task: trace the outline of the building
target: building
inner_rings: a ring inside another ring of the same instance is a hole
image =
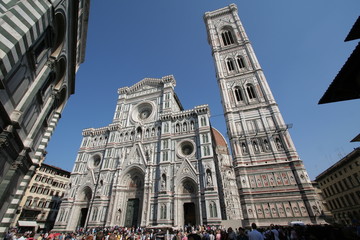
[[[351,100],[360,98],[360,86],[359,79],[360,71],[359,67],[360,57],[360,43],[359,41],[354,50],[347,60],[322,97],[319,101],[319,104],[323,104],[341,101]],[[360,39],[360,17],[358,17],[350,31],[345,39],[345,42],[353,40]],[[360,134],[350,141],[352,142],[356,142],[360,141]]]
[[[327,203],[323,192],[318,182],[314,181],[312,181],[312,184],[317,195],[317,200],[319,208],[319,210],[321,213],[321,215],[320,215],[324,220],[326,222],[330,224],[332,224],[334,223],[334,219],[332,214],[329,209],[328,203]]]
[[[282,117],[244,30],[237,13],[237,6],[233,4],[227,7],[205,14],[204,18],[208,32],[208,38],[213,52],[232,154],[230,155],[226,140],[216,129],[212,128],[209,119],[210,113],[208,105],[197,106],[189,110],[184,110],[174,90],[176,83],[173,76],[166,76],[162,78],[146,78],[132,86],[120,88],[112,124],[97,129],[91,128],[83,130],[83,138],[70,179],[70,188],[64,199],[55,224],[54,231],[71,231],[79,227],[112,226],[139,226],[143,227],[166,226],[182,227],[186,225],[228,225],[231,221],[236,222],[236,226],[247,226],[253,222],[261,226],[267,226],[271,223],[285,225],[293,221],[301,221],[308,224],[321,222],[321,213],[314,189],[293,144],[286,125]]]
[[[201,105],[189,110],[184,110],[174,90],[176,82],[173,76],[166,76],[160,79],[146,78],[130,87],[123,87],[118,90],[119,95],[112,123],[105,127],[95,129],[91,128],[83,130],[83,138],[71,176],[70,188],[65,197],[55,225],[55,231],[71,231],[78,227],[115,226],[177,226],[205,224],[220,225],[223,219],[241,219],[240,202],[237,192],[235,177],[226,141],[218,131],[211,127],[209,120],[210,112],[207,105]]]
[[[36,173],[32,178],[19,205],[20,214],[17,215],[11,227],[15,227],[19,229],[19,231],[24,232],[29,230],[39,232],[49,232],[53,227],[61,202],[61,200],[68,186],[70,176],[70,172],[57,167],[42,163],[40,167],[36,169]]]
[[[37,1],[7,0],[0,3],[0,134],[0,223],[0,237],[4,234],[18,213],[20,201],[36,169],[43,160],[46,154],[46,146],[60,118],[68,98],[75,92],[75,74],[80,64],[84,61],[89,10],[89,0],[55,0],[49,1],[41,0]]]
[[[238,15],[236,5],[232,4],[227,7],[206,13],[204,17],[215,66],[217,79],[221,94],[224,115],[227,126],[227,133],[233,157],[234,168],[241,202],[243,221],[243,225],[249,225],[254,222],[261,226],[268,226],[272,223],[281,225],[285,225],[292,220],[300,220],[307,224],[319,222],[320,213],[316,195],[304,166],[299,157],[288,131],[289,125],[285,124],[278,107]]]
[[[322,191],[328,206],[334,218],[335,222],[346,225],[359,224],[360,217],[359,206],[360,202],[359,153],[360,149],[356,148],[346,156],[320,174],[316,179]],[[360,57],[360,42],[359,42],[322,97],[318,102],[321,104],[358,99],[360,96],[360,90],[359,77],[360,71],[359,67]],[[345,39],[345,42],[358,39],[360,38],[360,18],[359,16]],[[360,133],[350,141],[355,142],[360,141]]]
[[[336,223],[347,225],[358,224],[360,220],[360,148],[356,148],[346,156],[316,177],[316,181],[319,185],[323,193],[326,202],[333,216]]]

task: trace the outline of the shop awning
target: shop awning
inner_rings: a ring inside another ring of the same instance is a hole
[[[37,227],[37,225],[38,225],[36,221],[18,221],[18,226],[27,227]]]

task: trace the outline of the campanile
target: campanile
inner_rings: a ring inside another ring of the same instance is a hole
[[[288,130],[288,125],[285,123],[247,35],[238,15],[238,9],[234,3],[224,8],[205,13],[204,18],[207,30],[208,38],[214,60],[217,80],[222,100],[223,111],[227,126],[227,132],[231,149],[241,203],[245,226],[254,222],[264,226],[271,223],[284,225],[293,220],[300,220],[306,223],[315,223],[317,218],[320,214],[321,210],[316,201],[315,194],[306,170],[297,152]]]

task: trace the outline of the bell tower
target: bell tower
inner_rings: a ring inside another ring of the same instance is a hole
[[[306,223],[315,223],[321,211],[316,201],[315,193],[303,164],[298,155],[288,131],[289,126],[284,121],[250,42],[238,15],[236,5],[232,4],[224,8],[205,13],[204,18],[214,61],[217,79],[221,95],[224,114],[227,126],[227,132],[231,148],[243,215],[243,224],[248,225],[254,222],[261,226],[267,226],[272,223],[285,225],[293,219],[300,220]]]

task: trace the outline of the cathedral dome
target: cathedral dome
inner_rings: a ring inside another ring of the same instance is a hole
[[[212,127],[211,129],[213,140],[215,144],[215,146],[219,152],[220,153],[224,153],[228,154],[228,146],[226,141],[223,135],[216,129]]]

